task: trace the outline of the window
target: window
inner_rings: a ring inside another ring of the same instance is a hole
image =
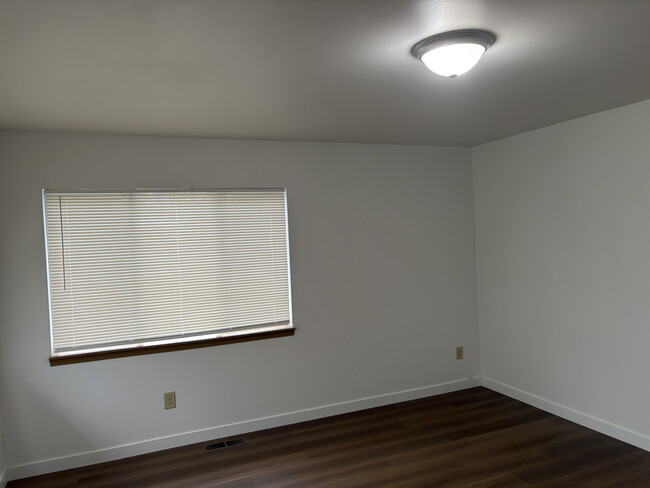
[[[52,365],[168,350],[292,334],[289,254],[285,189],[265,190],[225,190],[63,191],[43,190],[46,237],[52,350],[50,360]]]

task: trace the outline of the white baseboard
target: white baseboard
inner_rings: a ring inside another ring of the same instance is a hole
[[[56,458],[43,460],[17,466],[10,467],[5,474],[6,481],[12,480],[104,462],[215,439],[336,415],[406,401],[462,390],[480,385],[480,378],[467,378],[414,389],[359,399],[302,410],[241,422],[213,427],[154,439]],[[0,488],[4,488],[1,483]]]
[[[5,488],[6,486],[7,480],[8,482],[7,471],[5,470],[1,472],[0,473],[0,488]]]
[[[481,384],[485,387],[553,414],[573,422],[645,450],[650,452],[650,436],[641,433],[560,404],[486,377],[482,377]]]

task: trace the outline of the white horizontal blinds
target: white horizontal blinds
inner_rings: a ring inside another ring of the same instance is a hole
[[[195,191],[99,192],[77,193],[45,192],[45,199],[53,345],[54,352],[167,338],[201,335],[226,329],[290,323],[290,302],[285,195],[284,190],[252,191]]]

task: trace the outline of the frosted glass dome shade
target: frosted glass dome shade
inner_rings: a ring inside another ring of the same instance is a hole
[[[442,76],[453,77],[464,74],[476,65],[486,50],[485,46],[469,43],[451,44],[442,46],[434,49],[422,55],[421,60],[431,71]]]

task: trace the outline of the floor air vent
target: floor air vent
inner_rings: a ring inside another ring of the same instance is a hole
[[[243,438],[238,438],[236,439],[232,439],[224,441],[220,441],[208,444],[204,447],[204,451],[209,452],[207,451],[212,451],[246,444],[246,440]]]

